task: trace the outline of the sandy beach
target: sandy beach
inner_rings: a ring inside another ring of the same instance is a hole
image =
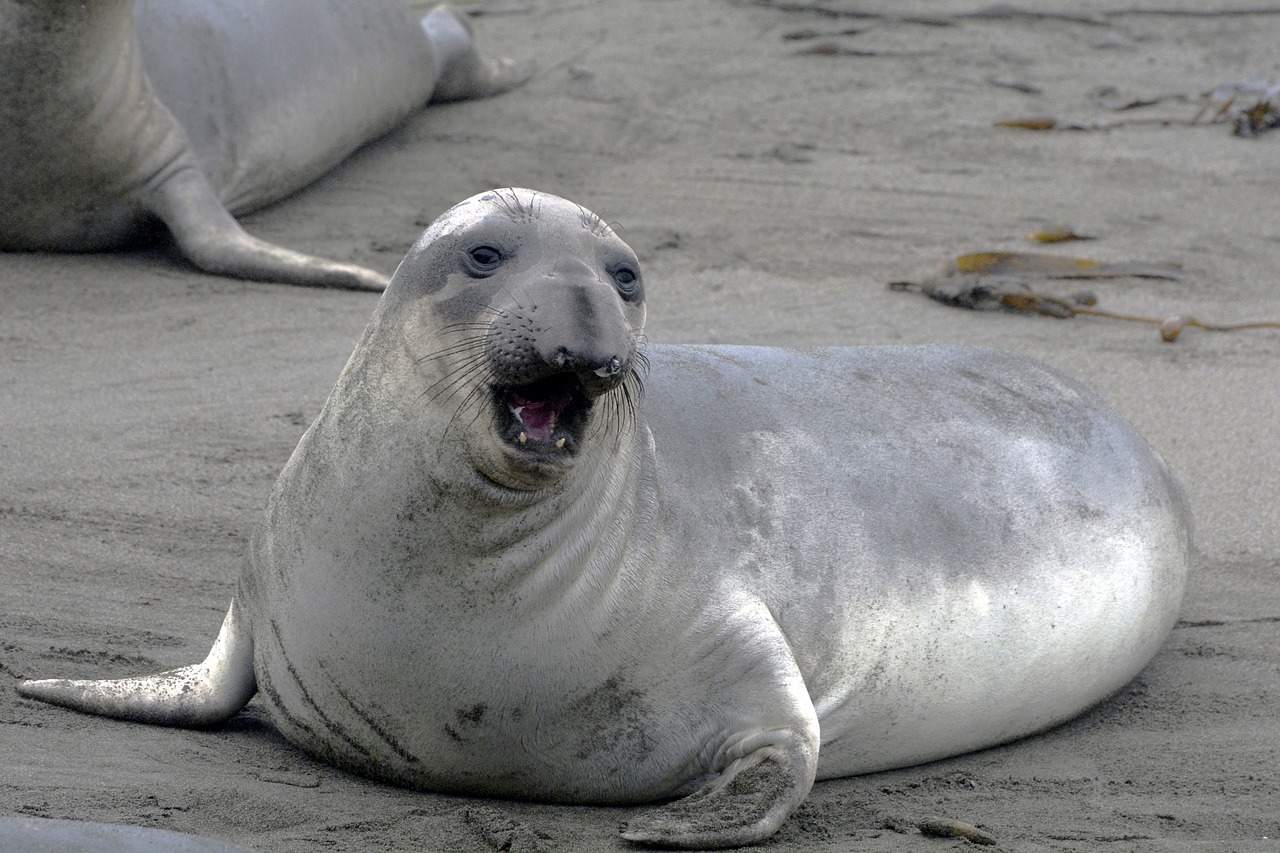
[[[1280,330],[1185,331],[1171,344],[1144,323],[961,310],[886,285],[928,279],[945,263],[972,252],[1024,252],[1179,267],[1177,279],[1034,280],[1036,291],[1063,297],[1086,286],[1107,311],[1225,323],[1280,319],[1279,131],[1242,139],[1201,95],[1215,86],[1280,75],[1280,8],[1258,2],[1210,13],[1189,0],[1104,0],[994,8],[985,2],[926,0],[489,0],[471,7],[485,48],[538,62],[539,74],[522,89],[493,99],[430,107],[292,199],[242,220],[251,233],[294,248],[391,271],[424,227],[455,202],[493,186],[526,186],[571,198],[612,221],[646,266],[650,341],[812,345],[963,343],[999,347],[1037,358],[1091,385],[1136,424],[1184,484],[1195,513],[1198,555],[1181,619],[1161,653],[1131,685],[1086,716],[1038,737],[925,766],[822,783],[765,849],[778,852],[961,850],[969,842],[922,837],[914,825],[931,815],[966,820],[1017,851],[1280,851]],[[152,826],[218,838],[262,851],[601,851],[633,849],[616,837],[631,809],[558,806],[430,795],[370,782],[316,762],[281,739],[258,702],[212,732],[163,729],[85,716],[20,698],[13,688],[22,677],[96,677],[154,671],[203,659],[231,598],[246,543],[275,477],[322,404],[376,304],[377,296],[233,281],[199,273],[165,246],[105,255],[0,254],[0,816],[47,816]],[[1025,235],[1067,227],[1092,240],[1040,245]],[[1089,128],[1038,131],[996,124],[1034,119]]]

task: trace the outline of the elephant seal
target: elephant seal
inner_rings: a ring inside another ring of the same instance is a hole
[[[249,849],[202,837],[165,830],[126,825],[44,818],[0,817],[0,850],[24,853],[253,853]]]
[[[473,197],[440,216],[403,260],[334,390],[275,484],[221,632],[205,662],[154,676],[116,680],[23,682],[24,695],[99,714],[173,725],[216,725],[259,692],[281,733],[308,752],[358,773],[423,790],[574,803],[635,803],[682,798],[628,822],[626,839],[669,846],[730,847],[768,838],[819,779],[911,765],[1008,741],[1065,721],[1119,689],[1151,659],[1175,623],[1191,550],[1189,508],[1168,470],[1129,425],[1084,388],[1028,360],[990,350],[946,347],[880,347],[798,350],[729,346],[641,346],[646,304],[637,256],[602,220],[572,202],[511,188]]]
[[[415,22],[402,0],[273,0],[269,4],[247,0],[0,0],[0,198],[0,250],[98,251],[130,244],[162,222],[191,263],[215,274],[304,285],[383,290],[388,279],[374,270],[305,255],[250,237],[232,217],[282,199],[319,177],[363,144],[386,133],[427,101],[488,96],[522,83],[533,69],[509,60],[487,60],[479,56],[464,18],[444,5]]]

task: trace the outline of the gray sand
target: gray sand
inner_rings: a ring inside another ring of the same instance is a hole
[[[1026,8],[1101,15],[1094,22],[1029,16],[961,18],[946,26],[788,11],[742,0],[491,0],[476,23],[486,46],[540,62],[541,74],[525,89],[497,99],[431,108],[297,197],[245,221],[250,231],[292,247],[390,270],[429,221],[454,202],[495,185],[526,185],[577,200],[616,224],[646,264],[652,341],[778,344],[977,343],[1027,353],[1090,383],[1136,423],[1184,482],[1197,515],[1200,553],[1182,619],[1163,651],[1132,685],[1085,717],[1040,737],[926,766],[821,784],[768,848],[777,851],[962,850],[967,842],[923,838],[912,825],[935,814],[982,826],[1010,850],[1280,850],[1280,517],[1280,332],[1187,332],[1165,344],[1152,328],[1111,321],[965,312],[885,288],[888,281],[927,276],[944,260],[972,250],[1032,250],[1026,231],[1066,222],[1100,239],[1041,249],[1058,254],[1182,263],[1182,281],[1119,279],[1088,283],[1107,308],[1220,321],[1280,318],[1280,216],[1276,215],[1280,132],[1244,141],[1223,126],[1137,125],[1102,131],[1037,133],[993,127],[999,119],[1194,116],[1196,99],[1109,113],[1111,100],[1186,93],[1264,74],[1280,81],[1280,15],[1100,14],[1131,2],[1037,3]],[[246,540],[275,476],[329,391],[377,297],[230,281],[196,273],[164,248],[98,256],[0,255],[0,814],[99,820],[197,833],[264,850],[598,851],[628,849],[614,835],[629,809],[573,808],[427,795],[368,782],[310,760],[280,739],[257,702],[220,730],[192,733],[96,719],[18,698],[12,687],[23,676],[122,676],[202,659],[230,600]],[[833,9],[936,15],[982,8],[982,1],[824,0]],[[1136,9],[1202,9],[1190,0],[1137,0]],[[796,54],[826,41],[854,52]],[[788,39],[804,29],[833,35]]]

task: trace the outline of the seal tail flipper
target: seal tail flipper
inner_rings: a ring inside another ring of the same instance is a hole
[[[781,732],[784,738],[759,747],[729,765],[710,784],[688,796],[629,820],[620,833],[625,840],[642,844],[684,849],[715,849],[755,844],[772,836],[808,793],[816,775],[816,749],[795,733]]]
[[[196,266],[208,272],[224,276],[296,285],[382,292],[390,280],[385,276],[368,268],[312,256],[272,244],[248,234],[227,210],[189,151],[184,156],[192,161],[176,163],[143,197],[143,204],[167,225],[182,253]]]
[[[532,62],[522,62],[507,58],[493,59],[483,57],[476,46],[470,25],[462,14],[447,5],[434,7],[422,20],[421,25],[435,53],[437,65],[437,79],[430,100],[436,102],[490,97],[520,86],[532,77],[536,69]]]
[[[149,676],[96,680],[74,680],[54,679],[22,682],[17,689],[22,695],[88,713],[153,724],[187,727],[204,727],[222,723],[239,711],[257,691],[253,669],[253,642],[248,626],[241,617],[233,600],[211,651],[203,662]]]

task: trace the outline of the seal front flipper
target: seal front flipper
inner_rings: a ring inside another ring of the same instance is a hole
[[[143,196],[143,204],[167,225],[182,253],[196,266],[210,273],[253,280],[277,282],[287,284],[382,292],[390,279],[371,269],[312,256],[269,243],[249,235],[226,209],[206,176],[188,151],[182,157],[190,162],[180,162]]]
[[[683,849],[713,849],[749,845],[770,838],[806,796],[814,781],[817,763],[817,746],[795,732],[784,730],[759,734],[744,745],[752,751],[730,763],[711,783],[689,796],[630,820],[620,833],[624,839],[642,844]]]
[[[688,669],[688,677],[703,685],[715,685],[700,707],[722,709],[714,718],[707,720],[702,749],[693,741],[690,755],[705,761],[701,773],[688,780],[690,785],[702,784],[692,794],[629,820],[620,833],[625,840],[648,845],[687,849],[710,849],[736,847],[761,842],[772,836],[807,795],[816,779],[821,738],[817,713],[788,636],[764,601],[733,596],[705,614],[704,624],[692,632],[700,641],[688,654],[696,664]]]
[[[253,640],[233,600],[211,651],[203,662],[154,675],[100,680],[74,680],[54,679],[22,682],[17,689],[22,695],[88,713],[153,724],[192,727],[212,726],[224,722],[240,710],[256,692],[253,664]]]

